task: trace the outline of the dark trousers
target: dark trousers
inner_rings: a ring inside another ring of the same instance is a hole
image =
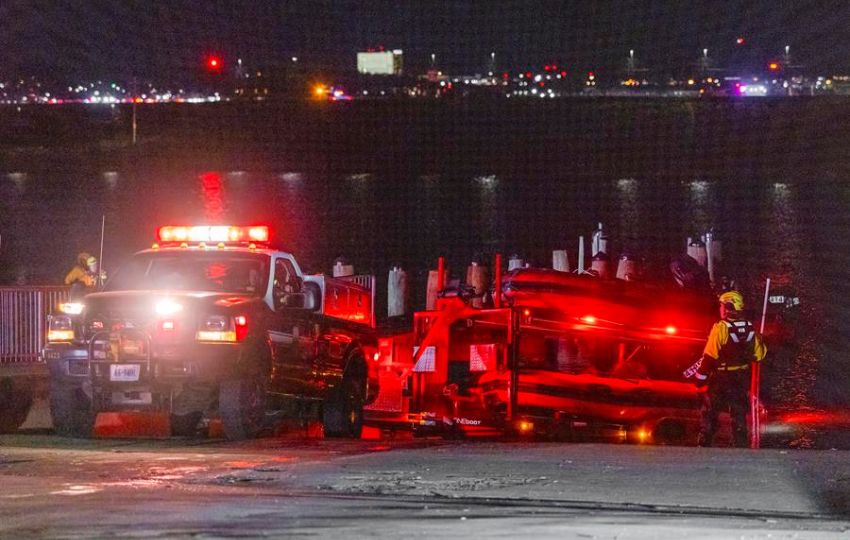
[[[737,447],[749,447],[749,441],[747,417],[750,408],[749,399],[749,394],[751,375],[749,370],[739,370],[737,371],[717,371],[710,377],[701,408],[701,422],[700,443],[707,446],[712,445],[718,428],[718,419],[721,412],[729,411],[731,417],[733,444]]]

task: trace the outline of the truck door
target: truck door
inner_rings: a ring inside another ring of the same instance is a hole
[[[275,307],[274,321],[268,332],[272,353],[272,392],[302,396],[310,396],[314,369],[316,341],[309,311],[298,305],[288,305],[287,299],[293,294],[304,293],[304,284],[291,261],[284,257],[275,258],[273,284],[273,295]]]

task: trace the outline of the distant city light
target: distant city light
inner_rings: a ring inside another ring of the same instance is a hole
[[[211,71],[218,71],[222,68],[223,62],[219,57],[215,56],[208,56],[206,63],[207,69]]]
[[[745,38],[743,37],[738,37],[736,40],[737,45],[743,45],[745,42]]]

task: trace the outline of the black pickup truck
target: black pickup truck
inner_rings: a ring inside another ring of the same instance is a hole
[[[97,293],[87,295],[82,302],[48,318],[48,342],[43,353],[50,371],[51,411],[56,432],[69,436],[89,436],[98,412],[136,410],[169,412],[173,434],[192,435],[203,418],[220,417],[226,438],[239,439],[255,436],[272,416],[279,417],[279,412],[312,409],[322,416],[326,435],[356,437],[360,434],[364,407],[376,398],[378,390],[375,373],[374,280],[370,275],[336,279],[321,275],[305,276],[292,254],[267,247],[268,233],[264,227],[162,227],[159,232],[160,244],[135,254]]]

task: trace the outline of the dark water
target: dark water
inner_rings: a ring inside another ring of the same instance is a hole
[[[553,105],[368,103],[341,107],[256,105],[140,110],[141,144],[133,150],[126,145],[127,111],[122,111],[0,112],[0,126],[14,127],[0,145],[4,161],[0,170],[0,281],[8,283],[20,278],[35,283],[57,283],[80,249],[98,251],[101,214],[106,216],[105,267],[113,268],[134,251],[149,246],[157,225],[204,222],[269,223],[279,244],[292,251],[309,271],[328,271],[335,257],[345,255],[359,271],[383,275],[396,263],[414,272],[418,285],[439,254],[457,269],[475,258],[516,252],[539,264],[549,264],[551,249],[568,248],[574,262],[578,235],[588,236],[598,220],[606,224],[615,255],[625,250],[644,256],[650,272],[662,274],[669,258],[683,251],[686,238],[714,227],[723,241],[725,270],[737,278],[754,307],[760,304],[765,277],[792,289],[801,299],[793,341],[773,349],[763,377],[768,406],[799,410],[821,405],[842,406],[850,400],[850,317],[848,313],[850,249],[850,135],[845,134],[850,104],[812,100],[717,102],[575,100]]]

